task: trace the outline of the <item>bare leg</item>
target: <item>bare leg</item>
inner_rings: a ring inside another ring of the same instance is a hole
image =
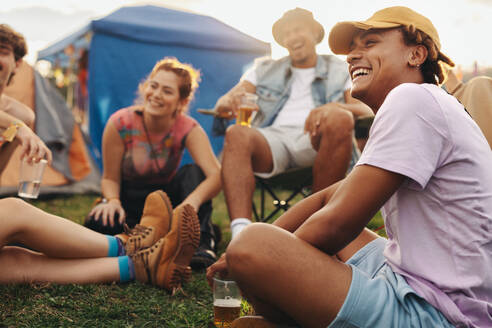
[[[224,192],[229,214],[231,220],[238,217],[247,218],[251,218],[251,210],[252,198],[255,187],[255,180],[253,172],[270,172],[273,167],[272,153],[268,144],[262,134],[255,129],[237,125],[233,125],[227,129],[224,147],[222,165],[222,177]]]
[[[108,250],[108,242],[106,236],[99,234],[71,221],[47,213],[17,198],[7,198],[0,200],[0,228],[0,248],[10,243],[21,243],[26,246],[41,252],[50,257],[69,258],[90,258],[103,257],[107,256]]]
[[[76,283],[83,284],[119,281],[119,267],[117,258],[69,259],[50,258],[42,254],[18,247],[7,246],[0,249],[0,283],[20,283],[43,282],[51,282],[64,284],[69,283]]]
[[[325,117],[320,126],[321,139],[319,149],[313,165],[313,192],[319,191],[344,178],[345,176],[351,159],[353,138],[352,134],[354,122],[352,114],[348,111],[335,108],[331,110],[329,115]]]
[[[344,262],[368,243],[379,237],[367,228],[351,243],[334,257],[328,255],[315,248],[287,231],[274,226],[261,223],[257,223],[245,228],[241,234],[231,242],[227,249],[226,256],[229,272],[239,284],[244,296],[250,301],[257,312],[273,322],[287,324],[297,323],[303,327],[316,327],[327,326],[337,315],[347,296],[352,277],[352,272],[349,266],[336,259],[339,258]]]
[[[350,286],[352,272],[349,266],[324,253],[283,229],[268,224],[256,223],[245,228],[236,238],[232,240],[227,250],[226,257],[229,272],[238,283],[245,296],[250,300],[257,311],[268,319],[278,323],[290,323],[294,321],[303,327],[316,327],[327,326],[336,316],[344,302]]]

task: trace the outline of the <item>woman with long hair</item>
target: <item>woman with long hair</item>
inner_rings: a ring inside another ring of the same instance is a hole
[[[142,212],[146,196],[156,190],[163,190],[170,199],[170,205],[177,207],[188,203],[198,212],[201,228],[201,243],[192,260],[192,267],[205,268],[216,260],[214,244],[215,236],[211,221],[211,199],[220,191],[220,166],[212,150],[207,134],[195,120],[186,114],[189,104],[198,85],[199,72],[190,65],[179,62],[176,58],[164,58],[156,63],[148,77],[139,86],[139,101],[136,105],[118,110],[110,117],[103,134],[102,150],[103,156],[102,199],[90,212],[85,225],[93,230],[112,235],[117,235],[128,243],[149,246],[163,236],[164,222],[150,218],[141,221]],[[178,168],[185,148],[189,151],[194,163]],[[124,231],[124,223],[130,228]],[[149,235],[149,229],[155,230]]]

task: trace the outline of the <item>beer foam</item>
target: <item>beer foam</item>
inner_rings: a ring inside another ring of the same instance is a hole
[[[218,299],[214,300],[214,306],[225,307],[240,307],[241,303],[241,300],[239,299]]]

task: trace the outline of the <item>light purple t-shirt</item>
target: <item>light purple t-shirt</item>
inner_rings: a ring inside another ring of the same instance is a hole
[[[406,278],[407,282],[417,293],[438,309],[454,324],[460,327],[492,327],[492,153],[486,140],[479,128],[456,99],[435,85],[406,83],[397,87],[390,92],[376,115],[367,144],[357,165],[368,164],[409,177],[383,207],[382,211],[389,240],[384,251],[385,258],[392,269]]]

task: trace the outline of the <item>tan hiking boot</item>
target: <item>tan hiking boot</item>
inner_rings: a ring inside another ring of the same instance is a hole
[[[129,236],[129,237],[125,244],[125,249],[127,254],[130,255],[142,249],[150,247],[169,232],[171,227],[172,213],[172,206],[167,194],[160,189],[149,194],[146,199],[140,224],[131,229],[125,226],[125,231]]]
[[[164,242],[164,238],[160,238],[152,247],[141,250],[134,254],[129,255],[133,262],[135,271],[135,276],[138,281],[145,283],[155,284],[157,280],[157,270],[162,254]]]
[[[151,247],[140,251],[130,256],[134,263],[136,277],[140,282],[149,283],[162,287],[172,292],[181,287],[182,283],[188,281],[191,277],[191,270],[189,263],[198,245],[200,238],[200,228],[198,218],[195,211],[191,205],[184,205],[176,209],[173,214],[172,224],[171,229],[167,235],[156,243]]]

